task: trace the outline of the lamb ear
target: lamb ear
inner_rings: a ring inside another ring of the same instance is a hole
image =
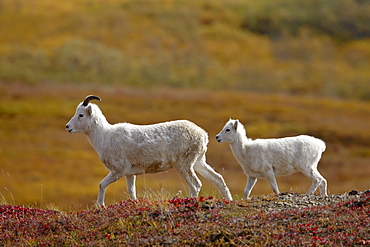
[[[234,123],[233,127],[236,132],[238,126],[239,120],[236,120]]]

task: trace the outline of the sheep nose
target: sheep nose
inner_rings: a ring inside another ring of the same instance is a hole
[[[219,143],[221,143],[222,140],[217,134],[216,139]]]
[[[70,128],[69,127],[68,123],[66,126],[66,129]]]

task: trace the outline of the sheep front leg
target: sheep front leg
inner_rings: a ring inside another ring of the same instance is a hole
[[[136,194],[136,188],[135,184],[136,180],[136,176],[134,175],[126,175],[126,179],[127,189],[131,199],[135,200],[137,199]]]
[[[98,195],[98,199],[97,201],[100,206],[104,207],[105,205],[104,201],[105,197],[105,194],[107,186],[116,181],[122,177],[122,175],[115,173],[111,171],[101,182],[99,186],[100,187]]]
[[[267,176],[266,179],[267,179],[269,183],[271,188],[275,194],[279,194],[280,193],[277,185],[276,178],[274,174],[271,174]]]
[[[248,176],[248,181],[246,186],[244,190],[244,199],[248,199],[252,189],[257,181],[257,178],[255,177]]]

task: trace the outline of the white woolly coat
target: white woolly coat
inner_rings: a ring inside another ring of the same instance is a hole
[[[122,123],[111,125],[104,119],[99,118],[97,124],[101,128],[92,128],[93,133],[88,134],[88,138],[96,152],[98,153],[101,160],[109,170],[116,170],[125,169],[123,172],[130,170],[130,166],[143,169],[137,169],[138,173],[134,175],[145,173],[154,173],[166,171],[181,160],[185,160],[189,156],[193,157],[206,152],[206,148],[208,141],[208,136],[205,131],[190,121],[184,120],[173,121],[150,125],[136,125],[128,123]],[[96,105],[91,104],[93,111],[101,111]],[[98,116],[104,116],[100,113],[94,113]]]
[[[254,140],[241,137],[243,145],[236,145],[230,144],[234,155],[243,168],[244,172],[250,176],[258,178],[264,177],[268,170],[273,169],[275,175],[280,176],[290,175],[304,170],[308,170],[312,168],[312,161],[317,158],[318,151],[321,153],[325,151],[325,144],[322,140],[306,135],[300,135],[300,136],[275,139],[258,139]]]

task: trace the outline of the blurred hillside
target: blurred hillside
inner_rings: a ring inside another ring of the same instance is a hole
[[[328,144],[318,169],[327,180],[330,193],[369,189],[370,139],[370,2],[362,0],[314,0],[310,1],[278,0],[185,1],[177,0],[60,0],[0,0],[0,204],[27,204],[43,208],[51,204],[67,208],[91,206],[96,198],[98,184],[108,173],[83,134],[71,135],[65,131],[65,125],[74,113],[76,105],[88,94],[98,94],[103,100],[99,105],[110,123],[127,121],[136,124],[148,124],[177,119],[189,119],[209,132],[207,162],[223,175],[235,198],[242,196],[246,178],[227,145],[220,145],[214,138],[229,117],[238,118],[246,127],[249,138],[269,138],[307,134],[323,139]],[[153,191],[168,191],[173,197],[182,189],[182,198],[188,195],[187,186],[176,171],[166,173],[138,176],[138,197],[149,197]],[[277,178],[280,190],[304,193],[312,183],[302,175]],[[107,205],[127,198],[125,180],[121,179],[108,188]],[[268,183],[262,179],[253,190],[253,195],[271,193]],[[211,184],[203,179],[202,195],[219,195]]]
[[[242,197],[247,178],[231,152],[229,145],[218,143],[215,138],[230,116],[238,119],[245,125],[249,138],[269,138],[307,134],[323,139],[328,146],[319,164],[319,171],[327,179],[329,193],[344,193],[353,189],[363,191],[370,188],[370,127],[370,102],[364,101],[253,93],[204,90],[163,88],[141,89],[118,86],[101,87],[101,85],[89,86],[69,83],[61,84],[40,83],[36,85],[12,84],[0,82],[0,193],[0,204],[19,204],[35,206],[43,208],[51,204],[67,209],[91,207],[96,199],[99,183],[108,173],[104,166],[86,138],[83,134],[69,134],[65,129],[65,125],[74,114],[76,106],[89,94],[99,95],[103,100],[97,103],[110,123],[127,122],[138,124],[149,124],[177,119],[187,119],[194,122],[206,130],[209,135],[207,162],[223,176],[233,195],[237,200]],[[172,197],[178,193],[182,197],[189,196],[188,187],[177,171],[171,170],[165,173],[141,175],[137,179],[137,193],[140,198],[152,198],[157,195]],[[277,178],[280,190],[305,193],[312,182],[300,173],[290,176]],[[121,179],[108,187],[106,204],[111,204],[128,198],[125,179]],[[260,179],[253,190],[252,196],[271,193],[270,187],[265,179]],[[216,188],[205,179],[199,176],[203,184],[201,195],[220,196]]]
[[[42,0],[35,1],[21,0],[0,0],[0,80],[7,82],[21,81],[30,84],[41,82],[62,83],[66,82],[107,84],[148,87],[162,85],[191,88],[226,89],[251,91],[313,95],[370,100],[370,2],[362,0],[317,0],[313,1],[275,0],[190,1],[172,0],[155,1],[151,0],[94,0],[64,1]]]

